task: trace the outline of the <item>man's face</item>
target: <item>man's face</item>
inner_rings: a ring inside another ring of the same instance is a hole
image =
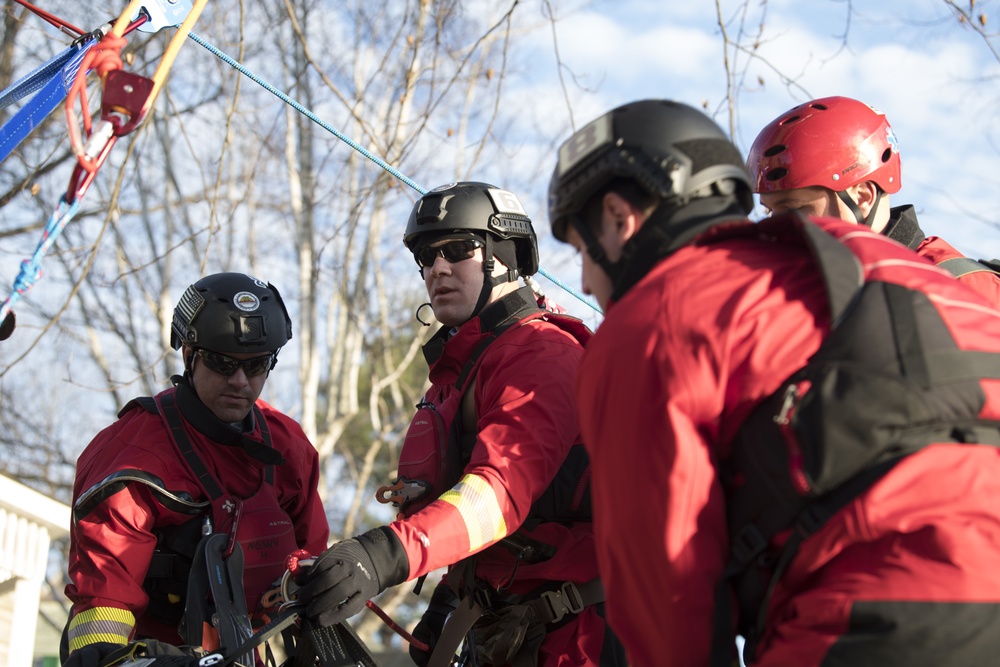
[[[853,214],[841,200],[833,190],[819,186],[760,193],[760,203],[769,210],[771,214],[775,215],[791,211],[797,211],[808,216],[830,217],[839,218],[847,222],[856,223],[857,221]]]
[[[229,423],[239,422],[247,415],[261,393],[267,377],[267,372],[249,377],[241,366],[228,376],[208,368],[204,359],[193,349],[185,347],[185,355],[193,356],[188,366],[191,370],[191,383],[201,401],[207,406],[212,413],[222,421]],[[225,355],[233,359],[245,360],[261,357],[261,353],[234,353]]]
[[[426,265],[421,269],[431,306],[437,320],[447,326],[459,326],[472,317],[484,283],[483,254],[482,248],[474,248],[468,253],[468,257],[450,261],[437,252],[431,264]],[[452,243],[457,243],[455,239],[433,242],[429,247],[437,249]]]
[[[586,245],[574,227],[569,225],[566,232],[567,240],[578,252],[581,263],[581,288],[584,293],[595,297],[602,309],[607,307],[613,290],[613,286],[610,278],[603,268],[594,261],[586,249]],[[608,235],[602,233],[597,238],[599,244],[604,248],[605,253],[609,253]]]
[[[637,232],[650,213],[636,208],[629,201],[617,193],[613,191],[604,194],[600,202],[600,222],[598,227],[592,230],[596,240],[611,263],[615,263],[621,259],[625,245]],[[587,251],[585,242],[573,225],[567,227],[567,241],[579,252],[581,259],[581,287],[584,293],[594,295],[602,309],[606,309],[613,293],[613,284],[610,277],[600,265],[594,261]]]

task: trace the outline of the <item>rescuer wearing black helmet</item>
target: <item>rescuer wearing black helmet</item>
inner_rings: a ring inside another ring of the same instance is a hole
[[[743,662],[762,666],[991,664],[1000,652],[1000,581],[992,565],[1000,559],[998,420],[1000,416],[1000,318],[980,295],[907,248],[856,224],[789,211],[758,222],[750,221],[751,181],[736,147],[703,111],[676,101],[651,99],[622,104],[579,130],[562,145],[550,184],[550,219],[555,236],[580,250],[582,286],[604,306],[606,316],[587,347],[576,378],[581,430],[593,465],[594,523],[610,623],[627,648],[630,666],[730,666],[735,664],[736,634],[744,637]]]
[[[67,594],[74,603],[62,646],[65,665],[95,665],[112,650],[135,639],[153,639],[173,645],[206,645],[212,642],[189,623],[183,638],[177,630],[184,612],[193,552],[204,530],[226,534],[229,543],[242,549],[244,580],[234,582],[236,599],[245,600],[244,620],[222,618],[246,628],[266,612],[262,596],[285,570],[284,558],[296,549],[323,550],[329,530],[318,491],[318,454],[298,424],[258,398],[281,348],[292,338],[291,320],[275,286],[242,273],[220,273],[204,277],[186,289],[173,311],[170,345],[183,353],[184,374],[172,378],[175,386],[155,396],[134,399],[121,410],[117,421],[97,435],[78,460]]]
[[[603,620],[603,588],[597,572],[589,496],[589,462],[580,443],[574,388],[577,365],[590,333],[579,320],[540,309],[530,287],[518,287],[517,280],[538,270],[536,237],[529,218],[515,194],[482,182],[459,182],[435,188],[415,203],[402,238],[418,265],[435,316],[442,326],[423,348],[431,385],[410,425],[400,453],[397,479],[379,492],[379,499],[398,506],[398,520],[336,544],[320,557],[298,595],[308,617],[322,625],[337,623],[362,609],[366,600],[388,587],[447,566],[449,576],[436,587],[426,613],[412,633],[431,649],[410,648],[416,665],[449,665],[466,635],[480,665],[584,665],[610,667],[626,664],[621,646]],[[353,575],[355,562],[372,576]]]

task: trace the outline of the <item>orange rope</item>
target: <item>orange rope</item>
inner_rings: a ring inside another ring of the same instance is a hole
[[[110,71],[122,69],[121,51],[127,43],[127,39],[109,32],[100,42],[88,51],[68,92],[65,104],[70,142],[73,151],[82,167],[88,171],[99,166],[84,159],[84,147],[74,109],[74,103],[77,97],[80,101],[82,124],[86,135],[89,139],[92,127],[86,90],[87,86],[87,72],[93,68],[103,80]]]

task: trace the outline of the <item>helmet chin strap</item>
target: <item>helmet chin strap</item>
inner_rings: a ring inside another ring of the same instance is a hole
[[[484,259],[483,263],[484,279],[482,289],[470,319],[476,317],[486,305],[494,288],[498,285],[516,281],[520,275],[516,268],[510,269],[502,274],[496,276],[492,275],[496,265],[494,257],[492,235],[487,233],[484,240],[483,255]]]
[[[837,191],[838,197],[845,203],[855,216],[858,224],[871,228],[883,193],[881,188],[876,187],[876,195],[872,206],[867,216],[864,216],[856,201],[849,196],[846,191]]]
[[[585,221],[574,215],[570,217],[569,222],[584,243],[586,251],[594,263],[601,267],[614,284],[621,272],[621,262],[612,262],[608,257],[603,247]]]

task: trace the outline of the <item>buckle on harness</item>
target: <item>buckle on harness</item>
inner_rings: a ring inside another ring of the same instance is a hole
[[[754,524],[747,524],[735,535],[731,543],[730,550],[732,559],[744,568],[760,555],[765,552],[768,546],[768,542]]]
[[[585,607],[580,591],[572,581],[566,581],[560,587],[557,591],[547,591],[541,594],[540,598],[544,603],[544,607],[551,619],[541,619],[547,623],[557,623],[568,613],[573,614],[579,614]]]

